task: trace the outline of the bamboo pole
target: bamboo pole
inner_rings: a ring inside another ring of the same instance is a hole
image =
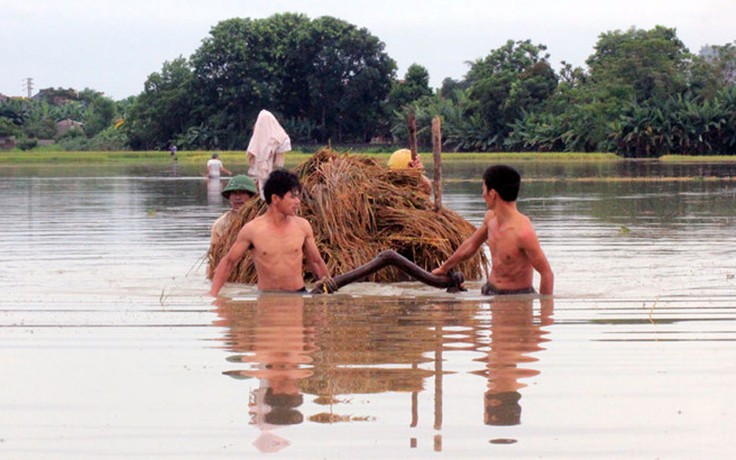
[[[409,148],[411,152],[411,156],[412,162],[416,161],[417,155],[417,139],[416,120],[415,115],[413,110],[410,110],[408,117],[409,143]]]
[[[441,133],[441,120],[439,116],[435,116],[432,121],[432,138],[433,148],[434,170],[433,184],[434,200],[434,209],[436,212],[442,209],[442,172],[441,149],[442,144]]]

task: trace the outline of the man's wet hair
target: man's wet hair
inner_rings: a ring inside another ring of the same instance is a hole
[[[503,165],[495,165],[487,168],[483,176],[484,182],[488,191],[495,189],[503,201],[510,202],[517,200],[521,182],[521,177],[519,172],[511,166]]]
[[[289,171],[284,169],[277,169],[271,172],[263,187],[263,191],[266,203],[270,205],[272,197],[274,194],[282,198],[290,191],[297,195],[300,192],[302,188],[298,178],[296,175]]]

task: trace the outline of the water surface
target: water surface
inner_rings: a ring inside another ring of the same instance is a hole
[[[269,455],[284,458],[425,458],[431,455],[453,458],[729,458],[734,446],[736,406],[736,194],[729,165],[656,166],[626,162],[607,167],[519,164],[526,179],[519,208],[531,216],[556,276],[556,295],[551,303],[529,296],[496,299],[479,296],[480,281],[471,281],[469,291],[458,296],[415,283],[350,285],[334,296],[259,296],[251,286],[226,285],[224,299],[213,304],[203,266],[211,223],[226,207],[219,186],[182,167],[100,169],[0,169],[0,292],[0,459],[104,458],[245,458]],[[475,164],[449,170],[444,203],[477,225],[484,214]],[[657,167],[659,180],[642,180]],[[681,179],[701,173],[709,179]]]

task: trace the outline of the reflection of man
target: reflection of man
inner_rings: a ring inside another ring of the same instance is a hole
[[[255,388],[249,405],[252,422],[263,431],[254,444],[262,451],[276,451],[290,443],[271,432],[278,426],[302,423],[304,416],[298,409],[304,401],[298,382],[311,376],[313,371],[302,367],[312,362],[310,354],[316,347],[305,332],[303,304],[303,297],[295,295],[260,295],[256,307],[217,300],[218,313],[222,319],[218,324],[228,326],[230,330],[228,341],[232,351],[243,353],[239,358],[240,362],[251,363],[250,369],[227,372],[231,376],[257,377],[260,382],[259,388]]]
[[[520,379],[538,375],[540,371],[518,367],[523,363],[537,361],[530,354],[543,349],[539,344],[547,340],[542,337],[546,332],[540,326],[552,324],[553,299],[549,298],[542,299],[541,320],[536,322],[533,312],[533,299],[514,299],[510,297],[495,297],[491,304],[491,340],[487,360],[487,369],[488,389],[485,394],[484,403],[484,422],[488,425],[517,425],[521,423],[521,395],[518,390],[526,386]]]

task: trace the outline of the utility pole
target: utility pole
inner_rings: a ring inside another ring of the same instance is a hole
[[[26,83],[24,85],[27,91],[27,97],[30,99],[32,97],[33,85],[33,78],[31,77],[27,77],[27,78],[23,80]]]

